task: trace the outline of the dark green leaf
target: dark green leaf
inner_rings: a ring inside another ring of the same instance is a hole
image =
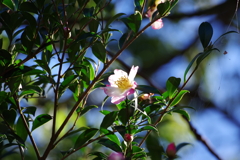
[[[141,11],[144,1],[145,0],[134,0],[134,2],[135,6],[138,11]]]
[[[204,49],[207,48],[211,40],[213,33],[213,29],[210,23],[206,22],[204,22],[199,26],[199,30],[198,31],[200,40]]]
[[[128,37],[129,33],[124,33],[119,40],[119,45],[118,43],[119,48],[122,48],[124,44],[125,44]]]
[[[210,53],[214,50],[216,50],[220,52],[217,48],[212,48],[214,49],[210,49],[205,51],[200,55],[199,56],[197,60],[196,59],[197,66],[195,67],[198,67],[203,60],[209,55],[210,55]]]
[[[21,116],[19,116],[16,126],[16,131],[18,136],[25,142],[27,138],[28,134],[28,132],[24,124],[24,122]],[[24,115],[25,119],[28,119],[25,117]]]
[[[106,129],[113,124],[114,121],[116,120],[118,113],[117,111],[112,111],[114,112],[111,112],[104,117],[102,122],[100,126],[101,128],[105,128]]]
[[[140,27],[142,19],[142,16],[140,12],[138,11],[136,11],[135,14],[130,15],[128,18],[122,18],[122,20],[130,30],[131,30],[135,33],[137,33]]]
[[[121,147],[112,141],[108,139],[102,139],[98,141],[98,143],[104,145],[106,147],[111,149],[116,152],[122,152],[122,151]]]
[[[2,115],[5,121],[11,126],[13,126],[16,119],[17,115],[16,111],[12,108],[9,110],[4,110],[2,113]]]
[[[84,132],[80,134],[75,143],[74,148],[77,149],[79,148],[92,138],[94,136],[95,136],[98,131],[98,129],[92,128],[85,130]]]
[[[178,104],[186,93],[190,93],[189,92],[188,90],[181,90],[180,92],[171,103],[170,106],[174,106]]]
[[[178,106],[174,107],[166,113],[170,112],[183,109],[186,108],[192,109],[195,110],[195,108],[188,106]]]
[[[105,63],[106,59],[106,50],[104,46],[101,42],[96,42],[92,47],[92,51],[95,56],[101,61],[104,63]]]
[[[144,85],[138,85],[136,89],[140,90],[147,93],[155,93],[160,94],[160,91],[159,93],[158,89],[155,88],[150,86]]]
[[[118,18],[126,14],[124,13],[119,13],[115,15],[108,20],[106,24],[105,28],[108,28],[110,24]]]
[[[36,63],[41,67],[50,75],[52,75],[51,72],[51,70],[48,65],[46,61],[40,60],[35,60]]]
[[[22,81],[22,76],[17,76],[19,77],[14,77],[10,78],[9,83],[8,84],[12,94],[16,93],[16,91],[17,93],[19,89],[20,89]]]
[[[187,111],[183,110],[175,110],[177,111],[172,111],[178,113],[185,117],[189,122],[190,120],[190,116]]]
[[[94,105],[89,105],[91,106],[83,107],[85,108],[81,111],[81,115],[83,115],[89,111],[94,108],[98,108],[98,106]]]
[[[162,146],[160,145],[158,137],[157,138],[156,134],[152,135],[154,134],[150,134],[146,140],[146,146],[149,152],[149,156],[150,156],[152,160],[162,160],[162,153],[164,153],[164,150]]]
[[[78,76],[76,75],[69,75],[71,76],[67,76],[66,80],[65,78],[64,80],[61,84],[59,88],[59,99],[61,96],[70,85],[76,81]]]
[[[176,146],[176,150],[177,152],[183,147],[187,145],[192,145],[189,143],[184,142],[182,143],[181,143]]]
[[[132,146],[132,150],[133,154],[135,154],[143,151],[143,149],[137,146]]]
[[[96,33],[98,31],[99,21],[98,21],[94,19],[93,18],[89,25],[89,28],[91,32],[95,32]]]
[[[37,14],[38,14],[38,9],[33,3],[29,2],[23,2],[22,4],[21,2],[20,9],[22,11],[31,12]]]
[[[51,116],[47,114],[42,114],[38,116],[37,116],[33,122],[32,130],[30,131],[32,131],[44,124],[52,119],[52,116]]]
[[[163,2],[165,3],[159,3],[157,7],[158,13],[159,11],[159,16],[162,17],[166,16],[170,10],[170,2],[168,1]]]
[[[169,98],[172,99],[174,95],[174,93],[175,93],[177,89],[180,84],[181,79],[179,78],[171,77],[167,80],[166,85],[166,86],[168,93]]]
[[[65,138],[75,134],[82,131],[89,129],[89,127],[81,127],[77,129],[70,132],[63,136],[63,138]]]
[[[24,114],[30,114],[34,116],[35,116],[35,113],[37,108],[33,106],[28,106],[30,107],[26,107],[23,111]]]
[[[120,146],[121,145],[120,141],[116,135],[115,136],[114,132],[111,131],[104,128],[100,128],[100,131],[101,133],[106,135],[106,137],[110,138],[108,139],[114,142],[118,145]]]
[[[126,130],[125,126],[115,126],[114,129],[115,129],[120,133],[123,138],[124,138],[125,132],[126,134]]]

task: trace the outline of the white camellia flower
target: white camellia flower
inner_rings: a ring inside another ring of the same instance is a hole
[[[112,103],[117,104],[124,100],[126,97],[127,96],[133,94],[135,91],[136,86],[137,88],[137,84],[134,80],[135,77],[137,73],[139,67],[137,65],[136,67],[132,66],[129,75],[124,71],[123,70],[115,69],[114,71],[114,75],[109,76],[108,82],[109,80],[110,85],[105,85],[107,86],[100,89],[103,89],[106,94],[110,97],[112,97],[111,100]]]

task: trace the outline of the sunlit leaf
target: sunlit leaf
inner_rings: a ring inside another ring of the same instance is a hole
[[[13,1],[11,0],[3,0],[2,3],[2,4],[6,5],[6,6],[14,11],[15,9],[15,5]]]
[[[174,111],[172,111],[178,113],[185,117],[189,122],[190,120],[190,116],[187,111],[186,111],[182,109]]]
[[[118,145],[120,146],[121,145],[120,141],[116,135],[115,136],[114,132],[111,131],[104,128],[100,128],[100,131],[101,133],[106,135],[106,137],[110,138],[108,139],[114,142]]]
[[[149,126],[145,126],[137,130],[136,133],[140,133],[139,132],[152,130],[158,132],[158,129],[156,127],[148,125]]]
[[[33,122],[32,128],[31,132],[32,131],[44,124],[52,119],[52,116],[51,116],[47,114],[42,114],[38,116],[37,116]]]
[[[172,99],[174,95],[174,93],[175,93],[177,89],[180,84],[181,79],[179,78],[171,77],[167,80],[166,85],[166,86],[168,93],[169,98]]]
[[[171,103],[170,106],[174,106],[178,104],[186,93],[190,93],[189,92],[188,90],[181,90],[180,92],[174,99]]]
[[[135,11],[135,14],[133,14],[126,18],[122,18],[122,20],[130,30],[131,30],[135,33],[137,33],[140,27],[142,19],[142,16],[140,12],[139,11]]]

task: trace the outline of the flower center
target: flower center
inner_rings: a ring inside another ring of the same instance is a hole
[[[123,76],[121,77],[116,81],[115,80],[115,84],[119,87],[117,88],[124,89],[124,90],[130,88],[132,86],[128,78],[129,77]]]

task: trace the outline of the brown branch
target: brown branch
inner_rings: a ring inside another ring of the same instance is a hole
[[[198,133],[196,129],[186,118],[187,117],[182,116],[185,120],[187,123],[190,129],[193,133],[198,141],[202,142],[202,143],[208,150],[211,154],[215,156],[218,160],[222,160],[218,154],[213,150],[205,139]]]

